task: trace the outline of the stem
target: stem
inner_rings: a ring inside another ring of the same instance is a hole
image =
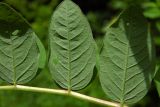
[[[120,107],[120,104],[115,102],[112,102],[96,98],[85,95],[72,91],[71,90],[69,94],[68,91],[69,90],[54,89],[45,88],[35,87],[28,86],[16,85],[11,85],[9,86],[0,86],[0,90],[16,90],[27,91],[36,92],[47,93],[56,94],[70,96],[83,100],[98,104],[106,106],[119,107]],[[122,107],[126,107],[128,106],[124,106]]]
[[[124,107],[123,101],[121,104],[120,102],[120,107]]]

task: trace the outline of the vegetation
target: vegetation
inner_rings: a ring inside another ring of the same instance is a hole
[[[12,6],[26,17],[28,21],[12,8],[2,2],[0,5],[0,40],[1,47],[0,59],[1,67],[0,76],[4,81],[1,82],[0,90],[0,106],[5,107],[12,103],[12,106],[21,107],[36,106],[45,107],[56,106],[98,106],[102,105],[119,106],[139,106],[144,107],[152,105],[153,106],[158,106],[158,91],[160,94],[159,61],[159,33],[160,1],[137,1],[127,0],[123,1],[115,0],[108,2],[102,0],[100,4],[93,0],[93,4],[88,5],[88,1],[74,1],[82,7],[82,12],[77,5],[69,0],[65,0],[57,7],[52,16],[50,22],[50,17],[53,11],[60,1],[56,0],[50,1],[45,0],[39,1],[35,1],[3,0]],[[53,93],[56,94],[69,95],[89,102],[82,102],[72,98],[64,96],[31,93],[21,92],[13,92],[12,90],[19,90],[37,92]],[[155,60],[155,48],[152,38],[153,36],[156,46],[156,51],[157,55]],[[136,7],[127,4],[135,2]],[[125,9],[120,15],[116,15],[123,9]],[[49,29],[49,37],[45,36],[47,35],[47,29]],[[49,61],[46,60],[46,52],[47,52]],[[146,18],[147,18],[151,25],[148,25]],[[83,12],[86,14],[88,21],[83,14]],[[50,69],[45,65],[46,61]],[[94,105],[92,102],[96,103],[99,105]],[[8,86],[7,83],[13,84]],[[94,7],[98,5],[100,8]],[[19,85],[21,84],[25,84],[25,86]],[[59,85],[63,90],[59,89]],[[156,85],[157,91],[154,89]],[[3,90],[9,90],[11,91],[1,91]],[[155,64],[157,65],[155,71]],[[91,28],[88,22],[89,20]],[[154,78],[154,84],[152,81]],[[63,101],[63,103],[58,103]],[[41,42],[42,39],[43,45]]]

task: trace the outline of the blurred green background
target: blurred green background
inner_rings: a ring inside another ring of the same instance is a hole
[[[91,25],[93,32],[94,37],[98,45],[101,46],[103,37],[105,33],[106,26],[110,23],[113,18],[117,16],[120,12],[130,4],[136,3],[140,5],[143,9],[143,14],[148,20],[151,24],[151,28],[152,34],[154,38],[156,46],[157,60],[157,64],[160,64],[160,0],[72,0],[79,5],[84,13],[88,19]],[[23,92],[19,91],[20,92],[14,91],[0,91],[0,107],[101,107],[101,106],[69,97],[40,93]],[[1,2],[5,2],[10,5],[24,16],[28,20],[35,31],[45,46],[47,51],[48,46],[47,38],[48,28],[50,20],[51,15],[57,6],[62,0],[0,0]],[[39,75],[33,80],[29,83],[27,85],[35,86],[40,87],[54,88],[58,88],[54,82],[51,77],[46,65],[46,69],[43,70],[39,70]],[[130,106],[137,107],[160,107],[160,101],[154,82],[147,95],[140,101],[136,104]],[[92,83],[86,88],[80,91],[82,93],[99,98],[108,99],[101,89],[98,77],[95,77]],[[1,82],[2,85],[6,83]]]

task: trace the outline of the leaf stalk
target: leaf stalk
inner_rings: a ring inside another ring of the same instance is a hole
[[[118,107],[120,107],[120,104],[116,102],[113,102],[104,100],[89,96],[79,93],[72,91],[71,90],[68,94],[68,90],[54,89],[45,88],[35,87],[28,86],[18,85],[12,85],[8,86],[0,86],[0,90],[16,90],[25,91],[36,92],[45,93],[56,94],[68,96],[75,97],[75,98],[90,102],[105,106]],[[122,107],[127,107],[126,105]]]

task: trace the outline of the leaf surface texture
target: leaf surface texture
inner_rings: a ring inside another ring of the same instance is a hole
[[[51,22],[49,32],[50,50],[49,67],[55,81],[62,87],[69,90],[78,90],[84,88],[91,80],[93,73],[93,69],[95,65],[96,56],[95,47],[95,43],[93,39],[91,30],[88,22],[84,16],[80,9],[76,4],[69,0],[64,0],[58,7],[54,13],[51,19]]]

